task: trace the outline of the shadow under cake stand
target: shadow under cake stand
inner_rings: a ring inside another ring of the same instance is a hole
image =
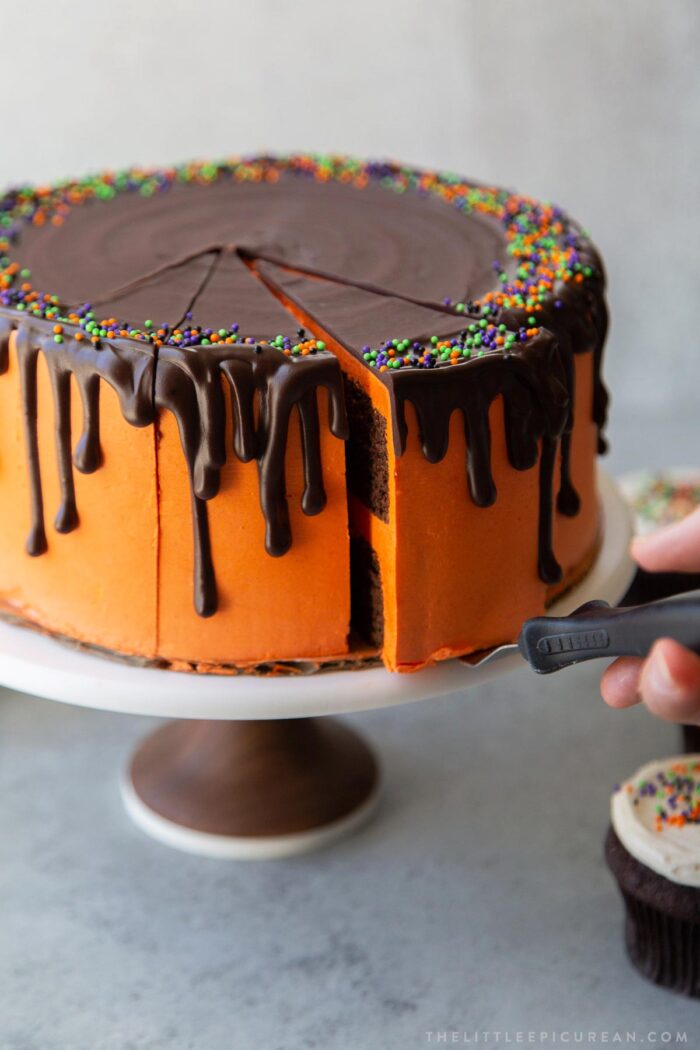
[[[136,750],[121,781],[122,796],[129,815],[144,832],[173,847],[211,857],[242,859],[282,858],[315,849],[355,829],[372,814],[378,797],[380,767],[372,750],[358,733],[329,716],[405,703],[465,690],[523,665],[517,653],[477,668],[453,659],[413,674],[394,674],[380,668],[275,678],[189,674],[134,666],[82,652],[26,628],[0,623],[0,684],[32,695],[88,707],[175,719],[150,734]],[[616,603],[624,594],[635,571],[627,552],[632,529],[627,504],[607,474],[599,473],[599,488],[604,517],[604,543],[595,564],[582,582],[554,605],[551,614],[564,614],[594,597]]]

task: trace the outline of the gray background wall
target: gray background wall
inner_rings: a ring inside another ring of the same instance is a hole
[[[41,181],[100,167],[158,163],[261,149],[320,149],[399,158],[428,166],[449,168],[559,202],[591,230],[608,263],[613,321],[607,371],[621,418],[640,425],[694,412],[700,375],[700,333],[695,322],[700,152],[700,2],[693,0],[358,0],[348,4],[317,0],[206,0],[66,0],[61,4],[35,1],[20,18],[16,5],[0,0],[10,16],[2,19],[2,73],[5,133],[0,158],[0,182]]]

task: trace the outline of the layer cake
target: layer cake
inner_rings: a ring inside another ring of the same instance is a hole
[[[0,202],[0,495],[4,510],[0,551],[0,595],[5,615],[98,650],[185,670],[280,673],[382,662],[403,672],[510,640],[523,622],[583,575],[595,558],[601,526],[594,471],[608,404],[600,369],[607,324],[602,263],[588,236],[560,208],[455,176],[339,157],[287,156],[107,173],[49,187],[11,189]]]

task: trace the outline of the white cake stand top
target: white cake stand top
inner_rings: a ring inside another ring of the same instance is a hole
[[[400,704],[463,690],[523,665],[517,653],[481,667],[473,668],[453,659],[411,674],[391,673],[382,668],[333,672],[304,676],[268,678],[249,676],[202,675],[136,667],[70,648],[50,638],[18,626],[0,623],[0,685],[52,700],[94,708],[164,717],[233,720],[290,718],[343,713]],[[604,517],[604,542],[595,565],[582,582],[551,608],[552,615],[564,615],[594,597],[616,603],[624,595],[635,571],[627,552],[632,530],[629,510],[613,481],[602,471],[598,481]]]

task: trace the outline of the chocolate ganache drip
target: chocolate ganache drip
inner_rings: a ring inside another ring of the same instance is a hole
[[[155,407],[174,413],[190,478],[195,549],[194,587],[196,611],[203,617],[217,612],[217,590],[211,552],[206,502],[215,497],[219,489],[221,469],[226,461],[226,400],[223,383],[228,386],[233,417],[233,451],[240,462],[258,461],[260,500],[266,528],[265,548],[272,557],[285,554],[292,542],[285,486],[285,462],[291,411],[296,410],[300,419],[305,485],[301,506],[305,514],[314,515],[323,510],[326,502],[321,461],[318,390],[325,387],[329,400],[329,427],[336,438],[347,438],[347,424],[340,369],[334,356],[320,352],[312,358],[291,358],[270,347],[236,344],[217,347],[198,347],[196,352],[163,347],[159,354],[155,388]]]
[[[405,450],[407,431],[405,404],[409,401],[415,409],[423,454],[430,463],[441,461],[448,449],[450,421],[455,410],[462,414],[467,448],[467,474],[471,498],[478,507],[489,507],[496,501],[497,493],[491,466],[491,437],[489,413],[493,401],[500,395],[503,399],[508,460],[514,469],[525,470],[540,462],[539,487],[538,572],[544,583],[557,583],[563,574],[552,549],[552,494],[557,445],[567,423],[570,402],[567,387],[567,375],[557,341],[549,333],[543,333],[529,343],[526,353],[479,358],[466,367],[435,369],[427,385],[416,371],[402,371],[393,377],[392,392],[394,403],[394,438],[400,453]]]
[[[77,527],[79,519],[74,486],[73,467],[85,474],[93,473],[101,464],[99,409],[100,380],[106,382],[116,391],[124,418],[133,426],[145,427],[154,420],[152,396],[154,360],[152,354],[136,347],[128,342],[101,343],[99,349],[79,333],[61,335],[58,342],[47,323],[0,316],[0,373],[8,369],[10,336],[15,333],[14,345],[19,369],[23,420],[29,472],[31,500],[31,523],[26,549],[31,556],[38,556],[47,550],[43,494],[38,439],[38,358],[43,355],[48,371],[54,399],[55,436],[61,497],[61,503],[54,521],[57,532],[68,533]],[[71,376],[76,381],[83,405],[83,427],[74,452],[72,446],[71,419]]]
[[[101,465],[99,395],[101,380],[116,390],[124,419],[138,428],[154,423],[158,409],[170,411],[175,416],[190,478],[194,543],[194,604],[199,616],[210,616],[217,610],[217,594],[206,503],[218,493],[221,468],[226,462],[227,385],[233,416],[233,452],[241,462],[258,461],[261,508],[266,524],[266,548],[273,557],[285,554],[292,542],[285,484],[285,464],[291,413],[299,413],[305,484],[301,507],[306,515],[320,514],[326,503],[321,456],[318,392],[322,388],[328,392],[330,430],[337,438],[347,438],[347,425],[340,370],[332,354],[317,352],[313,357],[289,358],[269,346],[238,344],[192,350],[141,348],[130,342],[101,341],[98,349],[78,333],[62,335],[58,344],[47,323],[0,315],[0,373],[7,371],[12,333],[18,362],[31,497],[31,525],[26,548],[31,557],[43,554],[48,548],[38,442],[37,367],[40,354],[47,364],[54,399],[55,433],[61,502],[53,525],[58,532],[71,532],[79,523],[72,468],[88,475]],[[76,380],[83,407],[83,429],[73,451],[71,427],[71,376]]]
[[[601,433],[607,418],[608,394],[601,377],[602,352],[607,329],[607,310],[601,289],[588,289],[567,295],[564,291],[558,307],[543,314],[538,335],[517,352],[486,356],[471,362],[467,367],[433,369],[429,383],[420,381],[421,373],[409,370],[392,373],[389,386],[394,405],[394,436],[398,452],[404,451],[407,433],[404,403],[409,400],[416,410],[423,453],[430,462],[438,462],[447,453],[450,418],[455,409],[463,414],[468,456],[468,474],[471,497],[478,506],[488,506],[495,502],[496,492],[490,465],[490,429],[488,416],[491,403],[499,394],[503,397],[507,451],[510,465],[519,471],[531,468],[539,458],[540,480],[538,571],[542,581],[549,584],[557,583],[563,575],[552,548],[552,529],[555,459],[560,451],[560,469],[556,508],[562,515],[575,516],[580,508],[580,498],[574,486],[570,472],[571,442],[575,417],[575,354],[593,352],[594,359],[592,416],[598,430],[598,450],[603,453],[608,448]],[[517,323],[518,318],[504,312],[500,320]]]

